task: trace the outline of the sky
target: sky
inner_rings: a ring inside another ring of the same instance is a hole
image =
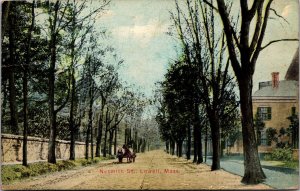
[[[166,33],[172,24],[169,11],[174,11],[175,5],[174,0],[112,0],[111,4],[101,16],[97,24],[99,28],[107,28],[110,36],[105,40],[114,47],[119,57],[124,59],[124,63],[120,70],[121,78],[129,83],[139,86],[146,95],[151,96],[155,88],[154,83],[158,81],[162,81],[168,67],[168,63],[173,60],[178,56],[178,51],[176,51],[178,46],[177,41]],[[253,91],[257,90],[259,81],[267,81],[271,79],[271,72],[280,72],[280,80],[283,80],[286,72],[298,46],[298,42],[281,42],[273,45],[262,51],[256,65],[256,69],[253,80],[254,84]],[[272,7],[289,22],[288,23],[271,13],[271,17],[277,19],[269,19],[268,26],[263,45],[271,40],[286,38],[298,38],[298,0],[275,0]]]

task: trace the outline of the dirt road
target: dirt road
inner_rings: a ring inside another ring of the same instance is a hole
[[[222,170],[211,172],[210,167],[204,164],[196,165],[183,159],[168,155],[162,151],[151,151],[143,154],[138,154],[135,163],[129,163],[115,164],[115,160],[105,161],[99,164],[93,166],[81,168],[74,170],[64,171],[23,180],[10,185],[3,185],[3,190],[16,189],[271,189],[268,186],[261,184],[253,186],[244,185],[240,183],[241,177],[239,176],[228,173]]]

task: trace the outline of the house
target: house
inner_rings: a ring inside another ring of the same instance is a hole
[[[290,65],[285,76],[284,80],[280,80],[280,76],[279,72],[272,72],[270,77],[270,81],[259,82],[259,89],[252,94],[253,111],[254,119],[256,114],[264,122],[265,126],[260,132],[260,143],[258,147],[259,153],[264,153],[271,152],[276,146],[276,141],[268,142],[267,137],[267,129],[272,128],[276,130],[276,134],[275,139],[277,139],[277,142],[287,142],[291,143],[291,137],[287,136],[287,133],[283,136],[279,136],[282,128],[286,129],[290,126],[291,122],[288,118],[293,114],[298,114],[299,110],[299,48],[298,48]],[[241,137],[235,142],[234,146],[229,148],[230,153],[243,153],[243,145]],[[296,141],[298,138],[298,133],[294,133],[296,134]],[[298,149],[298,140],[296,146]]]
[[[256,113],[265,124],[265,128],[261,132],[261,144],[259,147],[259,152],[267,152],[271,150],[276,146],[276,143],[273,141],[271,145],[267,144],[267,134],[266,132],[268,128],[272,128],[276,129],[278,139],[277,142],[291,142],[290,137],[286,136],[287,135],[278,137],[281,133],[280,134],[281,128],[285,130],[289,127],[290,123],[289,117],[293,114],[297,114],[299,110],[299,51],[298,49],[289,67],[285,76],[284,80],[280,80],[279,72],[271,72],[271,81],[261,82],[259,84],[259,89],[254,93],[252,97],[253,107],[253,113],[255,118]]]

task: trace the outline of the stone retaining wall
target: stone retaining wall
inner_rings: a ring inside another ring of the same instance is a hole
[[[18,162],[22,161],[22,150],[23,136],[8,134],[1,134],[1,162]],[[28,137],[27,148],[27,153],[28,161],[47,160],[48,144],[49,139],[34,137]],[[56,159],[69,159],[70,141],[60,140],[56,140]],[[85,142],[76,142],[75,150],[75,154],[76,158],[84,158],[85,152]]]

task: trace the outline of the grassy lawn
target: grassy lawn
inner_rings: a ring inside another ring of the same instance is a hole
[[[14,181],[15,180],[23,179],[24,178],[31,177],[48,173],[60,171],[73,169],[76,167],[81,166],[85,166],[99,163],[101,161],[105,160],[112,159],[112,157],[96,157],[93,159],[76,159],[75,161],[67,160],[57,161],[57,163],[56,164],[52,164],[47,162],[42,162],[32,163],[30,164],[26,167],[22,165],[18,164],[14,165],[8,165],[2,166],[1,175],[3,184],[8,184]]]
[[[298,171],[299,167],[299,161],[281,161],[284,163],[277,166],[279,166],[288,168],[297,169]]]

